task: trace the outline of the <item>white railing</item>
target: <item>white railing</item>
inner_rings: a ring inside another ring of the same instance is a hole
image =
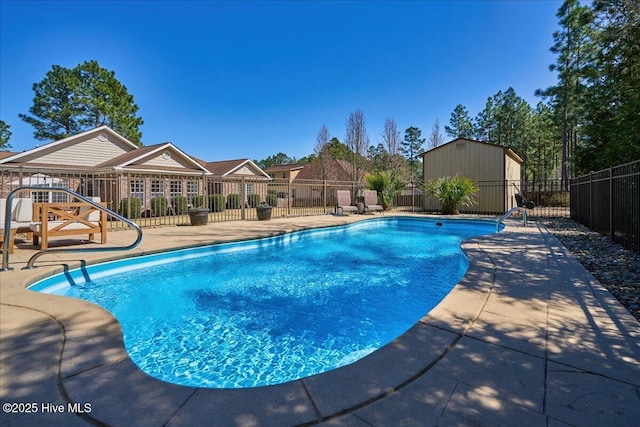
[[[92,200],[66,188],[52,188],[48,191],[55,192],[61,192],[69,194],[77,199],[87,203],[99,210],[106,211],[107,215],[124,222],[128,225],[136,230],[138,235],[136,240],[130,245],[125,247],[109,247],[87,248],[74,248],[46,249],[36,252],[28,261],[25,269],[35,268],[33,266],[36,259],[47,253],[58,252],[101,252],[127,250],[135,248],[142,241],[142,231],[139,225],[132,221]],[[12,201],[15,194],[25,190],[42,191],[42,187],[30,186],[26,186],[15,189],[8,194],[6,202],[4,238],[4,247],[2,255],[2,267],[0,271],[9,271],[9,252],[8,247],[11,229],[11,211]]]
[[[496,229],[496,231],[499,231],[499,227],[501,223],[503,223],[505,219],[506,219],[515,212],[519,212],[518,211],[522,212],[523,220],[523,224],[526,228],[527,224],[527,217],[526,208],[517,206],[510,209],[497,220]]]

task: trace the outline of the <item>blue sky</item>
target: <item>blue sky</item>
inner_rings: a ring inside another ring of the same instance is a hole
[[[18,113],[28,113],[34,94],[31,85],[42,80],[53,64],[71,68],[89,59],[112,71],[134,97],[144,120],[142,142],[147,145],[170,141],[188,153],[208,161],[244,158],[260,160],[280,152],[298,158],[312,153],[319,128],[325,123],[332,135],[344,141],[346,119],[352,110],[363,110],[371,143],[379,143],[386,116],[395,119],[401,131],[415,125],[427,136],[437,118],[443,131],[456,104],[464,104],[473,118],[483,109],[487,98],[510,86],[534,107],[538,101],[533,91],[553,85],[557,78],[547,68],[555,59],[549,51],[558,20],[555,16],[561,1],[280,1],[52,1],[0,0],[0,118],[11,126],[13,152],[34,148],[33,128],[18,118]]]

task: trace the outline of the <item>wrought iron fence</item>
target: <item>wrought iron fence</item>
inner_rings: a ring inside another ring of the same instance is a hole
[[[503,214],[510,209],[517,205],[515,194],[522,194],[525,199],[535,202],[535,208],[528,211],[528,218],[533,219],[547,217],[569,217],[569,192],[562,189],[560,180],[551,180],[535,182],[525,182],[518,180],[508,180],[504,181],[482,181],[476,182],[479,189],[475,205],[459,208],[460,213],[481,215],[498,216]],[[427,212],[440,213],[440,203],[431,196],[426,195],[424,207]]]
[[[616,242],[629,249],[640,252],[640,160],[590,173],[574,179],[570,181],[571,203],[571,218],[596,231],[609,236],[612,241]]]
[[[11,190],[23,186],[41,186],[43,191],[32,191],[21,197],[30,197],[39,202],[67,202],[65,193],[55,193],[54,188],[68,188],[84,196],[99,197],[111,209],[145,227],[185,224],[190,222],[188,212],[190,208],[209,208],[209,222],[214,222],[257,219],[256,205],[266,203],[272,207],[272,218],[335,213],[337,203],[336,190],[349,190],[354,204],[362,201],[363,183],[346,181],[267,179],[251,177],[215,177],[203,175],[110,173],[61,173],[60,170],[0,168],[0,197],[5,197]],[[478,204],[470,208],[462,208],[461,213],[499,216],[515,205],[514,193],[520,193],[538,205],[529,214],[530,218],[549,216],[569,216],[568,193],[562,191],[559,181],[549,181],[526,185],[518,181],[490,181],[477,183],[480,189]],[[396,194],[390,207],[391,211],[440,213],[440,203],[424,193],[420,187],[407,184],[404,190]],[[109,223],[109,230],[119,229],[125,225],[114,220]]]

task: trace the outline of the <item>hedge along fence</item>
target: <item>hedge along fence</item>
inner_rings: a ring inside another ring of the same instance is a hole
[[[261,200],[260,201],[261,198],[259,194],[248,194],[247,197],[248,206],[254,208],[260,204]]]
[[[194,195],[192,199],[192,206],[195,208],[205,208],[205,197],[201,195]]]
[[[173,209],[174,214],[179,215],[185,214],[187,212],[188,206],[188,200],[186,196],[174,196],[171,200],[171,205]]]
[[[118,213],[123,216],[127,218],[133,219],[137,219],[141,217],[141,202],[139,198],[133,197],[128,197],[122,199]]]
[[[227,197],[227,205],[228,209],[239,209],[241,206],[241,202],[240,195],[238,194],[229,194]]]
[[[154,216],[163,216],[167,215],[169,203],[167,198],[163,196],[159,196],[151,199],[151,211]]]
[[[225,210],[226,204],[226,200],[224,195],[220,194],[215,194],[207,196],[207,202],[206,207],[210,209],[211,212],[221,212]]]
[[[268,192],[266,202],[269,206],[276,207],[278,202],[277,190],[268,190]]]

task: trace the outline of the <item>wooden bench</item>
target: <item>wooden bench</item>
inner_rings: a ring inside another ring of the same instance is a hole
[[[67,203],[33,203],[33,221],[29,227],[33,235],[33,244],[37,246],[39,239],[41,250],[47,249],[50,237],[88,234],[90,240],[94,239],[95,234],[100,233],[102,245],[107,242],[107,213],[86,202],[71,202]],[[104,202],[100,205],[106,206]]]
[[[5,248],[8,250],[9,254],[13,254],[14,252],[14,238],[15,240],[16,229],[12,228],[10,230],[10,234],[8,242],[5,245],[4,239],[5,231],[4,229],[0,230],[0,246],[4,252]]]

